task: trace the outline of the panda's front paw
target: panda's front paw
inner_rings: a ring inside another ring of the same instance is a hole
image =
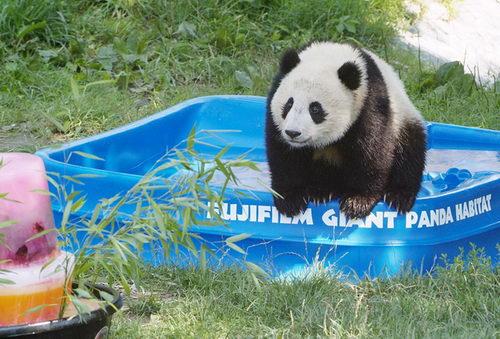
[[[389,206],[394,208],[400,213],[406,213],[410,211],[414,204],[416,199],[416,194],[408,191],[402,190],[397,192],[389,192],[385,195],[385,199],[384,199]]]
[[[309,201],[317,205],[317,204],[321,204],[328,203],[334,199],[336,199],[340,196],[338,194],[330,190],[323,188],[314,187],[310,187],[307,192],[308,198]]]
[[[350,219],[355,219],[362,218],[368,216],[375,205],[378,202],[379,198],[375,196],[349,196],[341,199],[340,204],[341,211]]]
[[[295,216],[299,214],[305,210],[307,205],[307,201],[302,197],[297,196],[295,197],[288,197],[284,199],[279,197],[274,197],[274,202],[275,206],[280,213],[289,217]]]

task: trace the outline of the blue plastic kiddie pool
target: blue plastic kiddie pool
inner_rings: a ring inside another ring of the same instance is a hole
[[[405,215],[399,215],[382,202],[377,204],[370,216],[361,220],[348,220],[340,213],[337,201],[319,205],[309,205],[307,211],[299,217],[291,218],[280,215],[274,207],[272,197],[267,188],[269,181],[266,161],[264,139],[265,98],[249,96],[213,96],[189,100],[137,122],[102,134],[54,148],[41,150],[37,153],[44,159],[48,171],[72,177],[76,175],[86,184],[78,188],[86,194],[87,204],[78,214],[88,213],[99,199],[125,192],[141,179],[168,150],[186,139],[194,125],[199,130],[236,130],[211,139],[209,143],[220,146],[232,145],[225,158],[230,159],[247,152],[247,158],[257,163],[262,172],[245,169],[237,173],[242,185],[253,192],[251,196],[241,197],[228,193],[224,204],[217,211],[228,223],[223,226],[192,227],[206,241],[216,247],[227,237],[244,233],[251,234],[250,238],[237,243],[247,251],[244,259],[270,269],[275,275],[300,273],[318,262],[339,271],[371,276],[394,275],[408,265],[423,272],[430,270],[444,253],[450,258],[460,254],[460,248],[468,249],[472,243],[481,248],[497,263],[496,244],[500,242],[500,132],[496,131],[433,123],[428,124],[428,157],[422,187],[413,210]],[[99,161],[84,157],[68,156],[75,151],[89,153],[104,159]],[[220,261],[227,264],[242,256],[235,252]],[[200,151],[215,155],[219,150],[199,145]],[[56,219],[61,219],[61,207],[56,203],[54,209]],[[146,261],[154,261],[152,254],[143,254]],[[223,184],[215,178],[213,183],[214,189]],[[98,174],[96,178],[89,178],[88,174]]]

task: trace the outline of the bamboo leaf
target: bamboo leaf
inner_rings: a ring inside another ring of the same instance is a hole
[[[105,161],[104,159],[97,156],[95,156],[95,155],[80,151],[73,151],[72,153],[76,154],[82,157],[94,160],[101,161]]]
[[[193,127],[190,132],[187,139],[187,149],[190,151],[192,151],[195,143],[195,131],[196,133],[195,127]]]
[[[79,288],[77,288],[73,290],[76,294],[78,297],[88,299],[92,299],[94,298],[87,290]]]
[[[53,232],[56,230],[53,228],[49,228],[51,229],[46,229],[42,231],[35,234],[26,240],[26,242],[28,242],[44,236],[48,234],[49,233]]]
[[[103,175],[87,173],[84,173],[82,174],[77,174],[72,177],[75,178],[101,178],[105,176]]]
[[[85,303],[80,300],[79,299],[78,297],[74,296],[70,296],[71,303],[73,303],[77,310],[79,315],[82,315],[89,314],[91,311],[90,307]]]
[[[246,253],[242,248],[237,245],[233,243],[229,242],[230,243],[226,243],[226,245],[237,252],[238,252],[242,254],[246,255]]]
[[[245,262],[246,267],[252,272],[258,276],[265,277],[269,276],[267,275],[269,274],[262,269],[262,268],[255,264],[251,262]]]
[[[252,235],[247,233],[243,233],[241,234],[232,236],[226,239],[226,243],[234,243],[248,238],[252,236]]]
[[[26,315],[37,312],[43,309],[44,308],[52,306],[58,306],[58,304],[42,304],[35,307],[29,309],[22,314],[25,315]]]
[[[17,221],[13,220],[8,220],[0,222],[0,229],[4,228],[9,227],[18,223]]]
[[[8,279],[2,278],[0,276],[0,286],[5,285],[14,285],[15,283],[15,282]]]
[[[230,148],[227,144],[225,147],[224,147],[218,152],[214,158],[219,159],[221,159],[227,152]]]
[[[66,205],[64,209],[63,216],[61,222],[61,231],[64,235],[66,231],[67,222],[68,224],[69,217],[71,213],[71,210],[73,202],[72,200],[69,200]]]
[[[112,303],[114,300],[114,296],[112,294],[105,292],[107,291],[99,290],[99,294],[101,298],[110,303]]]
[[[256,275],[252,272],[250,272],[250,274],[254,282],[255,286],[259,289],[261,288],[261,282]]]
[[[217,168],[224,174],[226,178],[231,178],[231,174],[228,170],[226,166],[217,158],[214,159],[217,165]]]
[[[40,272],[42,272],[56,260],[56,258],[52,258],[49,260],[41,267]],[[30,239],[26,240],[29,241],[29,240]]]
[[[84,185],[84,183],[70,176],[64,175],[61,177],[71,182],[75,183],[79,185]]]
[[[17,203],[21,203],[22,202],[12,199],[8,198],[8,193],[0,193],[0,200],[5,200],[11,202]]]
[[[206,270],[207,266],[207,262],[206,258],[207,248],[204,243],[203,245],[202,243],[200,250],[200,254],[199,258],[200,266],[202,270]]]
[[[32,190],[31,191],[31,192],[49,196],[53,195],[50,191],[43,189],[34,189]]]
[[[73,205],[71,209],[71,213],[75,213],[79,211],[84,205],[86,201],[85,197],[86,196],[82,197],[73,203]]]

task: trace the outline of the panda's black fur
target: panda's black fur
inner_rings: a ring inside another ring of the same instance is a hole
[[[359,116],[341,139],[319,150],[311,147],[293,148],[283,140],[277,126],[273,122],[271,110],[271,102],[283,78],[301,62],[297,52],[290,50],[283,55],[278,73],[275,77],[268,95],[266,121],[266,148],[273,190],[280,195],[273,200],[279,212],[289,216],[294,216],[304,210],[309,202],[321,202],[339,198],[341,210],[350,218],[360,218],[368,215],[376,203],[382,199],[400,212],[407,212],[412,208],[421,183],[422,174],[425,166],[426,136],[425,126],[417,121],[404,121],[404,125],[399,128],[398,135],[394,135],[391,125],[391,109],[387,86],[381,71],[370,54],[362,49],[358,49],[365,63],[367,91]],[[337,75],[345,86],[351,90],[355,89],[359,86],[360,74],[356,66],[346,62],[338,71]],[[333,158],[338,157],[343,160],[338,164],[315,159],[316,152],[329,152]]]

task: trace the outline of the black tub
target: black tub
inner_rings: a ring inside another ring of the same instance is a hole
[[[83,320],[77,316],[70,319],[65,319],[13,326],[0,327],[0,338],[27,338],[56,339],[60,338],[81,339],[95,339],[107,338],[112,316],[116,310],[121,308],[123,304],[123,298],[119,292],[104,285],[99,284],[91,286],[94,290],[94,295],[98,296],[97,290],[105,291],[113,296],[113,303],[114,307],[108,304],[103,308],[93,311]]]

